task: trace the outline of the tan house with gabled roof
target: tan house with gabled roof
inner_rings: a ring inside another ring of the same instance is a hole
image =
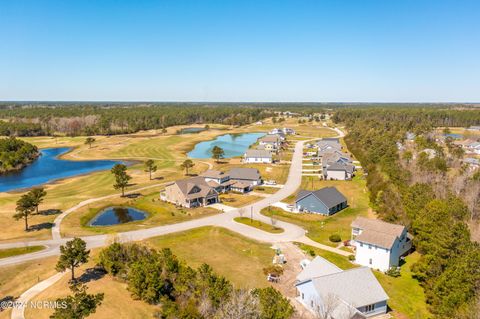
[[[201,176],[194,177],[180,180],[178,180],[166,186],[165,191],[161,196],[162,199],[175,204],[189,208],[219,203],[218,192],[206,182],[205,178]]]
[[[400,258],[408,253],[412,247],[412,237],[407,231],[406,227],[402,225],[392,224],[379,220],[362,217],[358,217],[351,223],[352,231],[352,243],[355,248],[355,262],[358,264],[383,271],[386,271],[392,267],[397,267],[400,263]]]

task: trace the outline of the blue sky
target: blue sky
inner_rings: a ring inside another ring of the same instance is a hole
[[[480,102],[480,1],[402,0],[260,1],[239,0],[235,1],[182,0],[160,1],[32,1],[12,0],[0,2],[0,100],[85,100],[124,101],[272,101],[443,102]]]

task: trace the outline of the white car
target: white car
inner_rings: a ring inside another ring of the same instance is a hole
[[[276,181],[272,180],[268,180],[263,183],[266,185],[276,185],[277,184]]]

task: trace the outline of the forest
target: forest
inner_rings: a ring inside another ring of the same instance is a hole
[[[464,170],[453,171],[457,151],[452,145],[446,153],[431,136],[433,128],[453,126],[466,127],[480,124],[480,111],[472,110],[410,109],[365,109],[346,109],[337,111],[332,119],[336,122],[345,124],[348,134],[345,140],[350,150],[361,162],[366,172],[371,202],[381,218],[387,221],[400,222],[408,225],[410,231],[414,236],[414,244],[421,257],[412,267],[413,272],[424,288],[431,311],[437,318],[473,318],[480,310],[480,245],[472,239],[469,225],[478,222],[478,191],[475,198],[468,199],[459,189],[474,188],[478,190],[480,181],[476,172],[470,175]],[[405,151],[401,157],[399,149],[406,145],[406,132],[416,133],[417,138],[410,142],[414,151],[419,150],[415,160]],[[468,183],[459,188],[451,184],[454,174],[461,175],[463,183]],[[421,150],[428,147],[436,149],[436,157],[428,158]]]
[[[36,159],[40,155],[37,147],[31,144],[13,137],[0,139],[0,174],[15,170],[19,170],[29,163]]]
[[[231,125],[243,125],[255,122],[273,114],[265,109],[256,107],[214,106],[207,106],[147,105],[125,106],[121,105],[109,106],[90,105],[66,106],[35,106],[30,107],[19,106],[0,108],[0,135],[9,136],[32,136],[61,134],[69,136],[90,135],[105,135],[133,133],[141,130],[162,129],[176,125],[212,123]]]

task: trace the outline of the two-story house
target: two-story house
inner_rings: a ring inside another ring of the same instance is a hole
[[[400,263],[400,258],[408,253],[412,247],[412,239],[405,226],[401,225],[393,224],[378,220],[361,217],[357,217],[351,224],[352,230],[352,243],[355,247],[355,262],[358,264],[383,271],[387,271],[392,267],[397,267]]]

